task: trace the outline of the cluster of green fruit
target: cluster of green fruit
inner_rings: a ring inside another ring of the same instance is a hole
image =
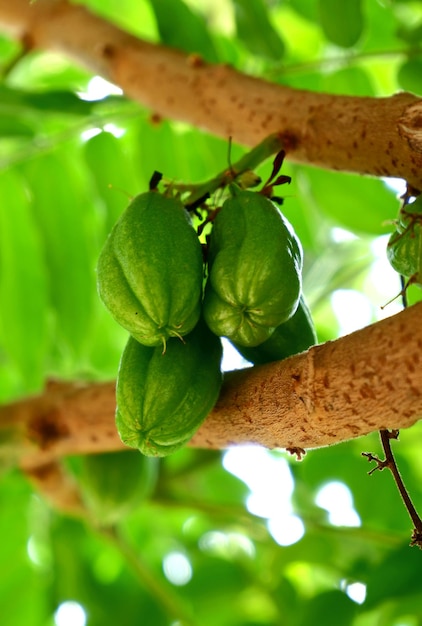
[[[179,197],[170,190],[163,194],[153,189],[136,197],[122,215],[110,234],[99,257],[97,272],[100,297],[116,321],[130,333],[119,367],[116,392],[117,399],[116,422],[119,434],[124,444],[138,449],[146,456],[165,456],[177,450],[189,441],[213,407],[218,397],[222,381],[221,365],[222,351],[221,337],[227,337],[244,357],[253,363],[262,363],[283,358],[306,349],[316,341],[314,327],[301,293],[302,253],[301,246],[292,228],[273,201],[263,193],[246,190],[232,183],[227,197],[213,219],[204,261],[203,247],[187,210]]]

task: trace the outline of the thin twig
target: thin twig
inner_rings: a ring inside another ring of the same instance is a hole
[[[391,448],[390,439],[398,439],[399,430],[380,430],[380,436],[385,456],[384,460],[379,459],[377,456],[370,453],[361,453],[370,461],[375,461],[377,465],[368,473],[371,474],[378,470],[382,470],[386,467],[391,471],[404,504],[414,525],[411,540],[411,546],[418,545],[422,550],[422,521],[415,508],[402,479]]]

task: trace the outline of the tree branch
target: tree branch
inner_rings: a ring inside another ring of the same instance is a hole
[[[38,0],[34,3],[24,0],[0,0],[0,30],[36,47],[58,51],[72,58],[121,87],[128,96],[149,108],[157,115],[185,121],[193,125],[246,145],[254,145],[271,133],[281,133],[290,159],[327,168],[380,176],[402,177],[416,190],[422,190],[422,100],[411,94],[402,93],[386,98],[354,97],[323,94],[288,88],[245,75],[225,65],[208,65],[195,55],[186,55],[178,51],[143,41],[123,31],[80,6],[70,4],[65,0]]]
[[[222,393],[214,409],[192,440],[190,445],[203,448],[222,449],[233,444],[256,443],[270,448],[309,449],[334,444],[379,430],[411,427],[422,415],[422,370],[421,365],[422,333],[421,317],[422,303],[418,303],[400,313],[337,340],[320,345],[284,361],[228,373],[225,377]],[[9,443],[9,454],[26,469],[48,464],[64,455],[122,449],[114,424],[115,401],[114,383],[82,384],[56,382],[50,384],[43,395],[0,407],[0,441]]]

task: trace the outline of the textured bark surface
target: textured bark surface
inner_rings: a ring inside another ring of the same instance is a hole
[[[195,55],[186,55],[162,46],[150,44],[126,33],[89,12],[82,6],[70,5],[66,0],[39,0],[31,4],[26,0],[0,0],[0,30],[22,40],[28,45],[61,52],[120,86],[129,97],[150,108],[156,116],[182,120],[228,139],[247,145],[255,145],[270,133],[279,132],[283,135],[289,159],[333,169],[374,175],[404,178],[416,190],[422,190],[422,100],[411,94],[402,93],[386,98],[352,97],[315,93],[288,88],[245,75],[227,66],[206,64]]]
[[[422,302],[396,315],[337,340],[313,347],[308,351],[280,362],[233,372],[227,373],[219,401],[191,442],[192,446],[219,449],[241,443],[256,443],[270,448],[309,449],[333,444],[386,428],[407,428],[422,417],[422,327],[420,323],[422,308]],[[40,397],[30,398],[0,408],[0,432],[3,442],[8,436],[10,453],[22,467],[31,468],[48,465],[62,456],[75,453],[89,453],[123,448],[114,425],[115,400],[114,382],[100,384],[86,384],[52,383]]]

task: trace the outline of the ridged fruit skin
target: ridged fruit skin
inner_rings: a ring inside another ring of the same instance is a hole
[[[288,357],[306,350],[317,343],[317,337],[310,311],[302,295],[298,307],[293,316],[275,329],[270,338],[258,346],[254,347],[246,347],[233,343],[235,347],[242,356],[250,362],[256,365],[282,360]]]
[[[133,450],[123,450],[121,451],[100,453],[85,456],[80,459],[79,480],[86,505],[99,525],[108,526],[118,523],[139,506],[154,490],[158,475],[158,459],[148,458]]]
[[[233,188],[232,196],[225,201],[213,224],[210,240],[208,263],[209,274],[205,291],[203,309],[206,323],[215,334],[226,337],[240,345],[247,346],[256,346],[268,339],[274,329],[293,315],[298,305],[301,291],[302,253],[301,245],[289,223],[270,199],[256,192]]]
[[[176,199],[163,196],[157,192],[151,191],[137,196],[127,208],[113,228],[101,252],[97,267],[97,283],[100,297],[116,321],[141,343],[150,346],[165,345],[167,338],[174,336],[184,336],[194,328],[200,316],[203,278],[203,260],[201,246],[188,214],[181,202]]]
[[[412,282],[422,283],[422,196],[419,196],[413,203],[407,205],[401,209],[396,226],[396,230],[390,237],[387,247],[387,256],[390,263],[396,271],[404,276],[412,278]]]
[[[201,320],[194,330],[182,340],[175,338],[168,339],[166,353],[159,347],[152,348],[141,344],[131,337],[124,350],[119,367],[116,391],[117,404],[116,417],[117,429],[122,440],[127,445],[137,448],[146,456],[165,456],[176,451],[189,441],[213,407],[219,395],[222,379],[220,367],[222,355],[221,340],[211,332]]]

